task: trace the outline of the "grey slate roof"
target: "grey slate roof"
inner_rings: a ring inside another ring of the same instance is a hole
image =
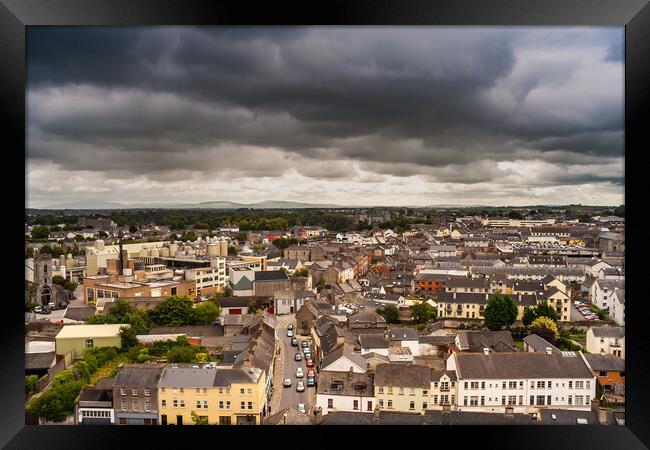
[[[457,372],[459,379],[486,379],[551,378],[593,378],[593,374],[578,352],[553,353],[549,355],[535,352],[493,353],[486,355],[482,353],[468,353],[460,352],[453,355],[457,362]],[[572,354],[574,356],[565,356],[564,353]]]
[[[53,352],[41,353],[25,353],[25,369],[33,370],[40,369],[48,369],[51,367],[56,354],[54,350]]]
[[[498,344],[505,344],[506,348],[501,348],[501,350],[514,351],[514,341],[510,332],[508,331],[459,331],[458,334],[459,340],[462,350],[473,352],[482,352],[485,347],[493,348],[496,352]]]
[[[64,313],[64,318],[72,320],[81,321],[85,321],[89,317],[94,314],[96,310],[94,306],[90,305],[86,305],[82,306],[69,306],[66,310],[65,315]]]
[[[248,383],[255,382],[260,373],[254,374],[250,374],[248,370],[232,369],[211,369],[179,368],[165,367],[158,384],[159,387],[189,387],[193,388],[208,387],[228,387],[233,383]]]
[[[402,341],[404,340],[415,341],[419,340],[419,333],[417,329],[410,327],[389,327],[388,332],[388,337],[389,341]]]
[[[127,364],[119,370],[115,378],[115,384],[121,386],[156,386],[164,369],[164,365],[152,364]]]
[[[421,388],[426,389],[430,386],[431,376],[431,369],[426,366],[413,364],[409,365],[399,364],[381,364],[376,367],[375,381],[375,385],[380,386],[392,386],[410,388]]]
[[[352,346],[348,344],[344,344],[336,348],[328,354],[323,357],[321,367],[321,372],[334,362],[344,357],[350,360],[352,363],[365,370],[367,367],[367,362],[360,354],[355,352]]]
[[[621,327],[605,325],[601,327],[595,327],[591,328],[592,332],[595,337],[604,337],[621,338],[625,336],[625,328]]]
[[[538,335],[536,334],[531,334],[525,337],[524,337],[523,341],[534,349],[534,351],[541,352],[545,352],[547,347],[549,347],[555,352],[562,352],[558,348],[553,345]]]
[[[595,371],[625,371],[625,361],[621,358],[614,355],[585,354],[585,357],[591,368]]]
[[[370,372],[362,373],[337,372],[331,371],[321,371],[318,378],[317,394],[336,395],[364,397],[374,397],[374,387],[372,374]]]
[[[279,270],[273,270],[269,271],[254,271],[255,277],[255,282],[280,281],[288,281],[288,277],[285,271]]]
[[[263,423],[265,425],[311,425],[315,424],[315,419],[309,415],[298,411],[296,407],[290,406],[266,418]]]
[[[358,337],[358,342],[362,348],[388,348],[389,344],[388,339],[382,334],[360,334]]]

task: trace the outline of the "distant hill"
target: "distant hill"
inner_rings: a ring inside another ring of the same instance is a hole
[[[248,204],[246,203],[238,203],[227,201],[214,201],[195,203],[153,203],[131,204],[124,204],[116,202],[98,201],[80,201],[63,203],[30,209],[50,210],[78,210],[123,209],[239,209],[243,208],[260,209],[287,209],[310,208],[337,208],[343,206],[331,204],[314,204],[298,202],[266,200],[261,202]]]

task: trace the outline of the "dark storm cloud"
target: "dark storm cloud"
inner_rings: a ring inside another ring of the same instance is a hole
[[[169,177],[160,172],[227,173],[231,176],[279,176],[291,169],[308,178],[378,180],[387,175],[402,177],[420,175],[437,182],[476,183],[495,181],[513,173],[495,170],[499,161],[545,161],[556,165],[585,163],[594,169],[622,156],[622,86],[611,85],[621,73],[622,32],[610,29],[540,29],[332,27],[321,28],[195,27],[112,28],[32,28],[28,30],[28,157],[35,161],[52,161],[71,170],[103,171],[123,179],[132,174],[154,178]],[[617,180],[618,174],[589,178],[579,171],[546,180],[569,184]]]

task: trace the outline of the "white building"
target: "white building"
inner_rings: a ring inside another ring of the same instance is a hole
[[[409,348],[412,355],[416,356],[420,356],[420,351],[419,334],[416,328],[408,327],[389,327],[387,335],[388,339],[391,346],[396,345],[399,347]]]
[[[372,414],[375,408],[375,401],[373,381],[372,377],[370,373],[354,373],[353,371],[339,372],[328,371],[319,373],[319,380],[316,395],[316,408],[320,408],[324,416],[330,412],[346,411],[353,412],[362,412]]]
[[[624,289],[624,281],[614,280],[608,280],[598,279],[590,286],[589,296],[589,300],[600,309],[610,309],[612,306],[612,297],[614,292],[618,289]]]
[[[625,331],[623,327],[606,326],[601,327],[594,327],[589,329],[586,334],[586,350],[590,353],[604,355],[611,354],[624,359],[625,357]]]
[[[611,304],[609,312],[611,318],[620,326],[625,326],[625,289],[623,288],[621,289],[616,289],[612,294],[610,300],[611,300]]]
[[[589,410],[596,393],[596,378],[590,369],[581,352],[554,352],[549,349],[546,353],[514,352],[454,353],[447,359],[447,370],[455,371],[458,378],[457,405],[459,411],[494,412],[504,413],[506,407],[512,407],[514,413],[530,413],[539,408]]]

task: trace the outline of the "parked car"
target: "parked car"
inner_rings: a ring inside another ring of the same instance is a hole
[[[308,347],[308,344],[306,340],[302,340],[301,343],[301,345],[303,348]]]
[[[291,345],[297,347],[298,347],[298,342],[297,338],[293,337],[291,340]]]
[[[291,379],[285,379],[284,382],[284,387],[291,387],[292,383]]]
[[[297,408],[300,412],[305,413],[306,413],[306,408],[304,403],[300,403],[299,405],[298,403],[298,408]]]
[[[307,376],[310,377],[315,377],[315,370],[313,369],[309,369],[307,373]]]
[[[302,378],[304,375],[303,371],[301,367],[298,367],[296,370],[296,377],[298,378]]]
[[[296,391],[299,392],[304,392],[305,388],[304,383],[302,381],[298,381],[296,385]]]
[[[52,311],[51,310],[48,306],[44,306],[41,313],[44,314],[51,314]]]
[[[302,361],[302,355],[300,353],[296,353],[295,356],[295,361]]]
[[[287,330],[287,337],[294,337],[294,335],[292,330]]]
[[[312,376],[307,378],[307,386],[310,387],[315,386],[315,377]]]
[[[288,330],[292,330],[294,329],[293,324],[288,324],[287,327]]]
[[[40,306],[36,306],[33,311],[36,313],[42,313],[43,309],[43,307],[39,305]]]
[[[306,362],[307,367],[313,367],[314,365],[312,358],[308,358],[307,357]]]

